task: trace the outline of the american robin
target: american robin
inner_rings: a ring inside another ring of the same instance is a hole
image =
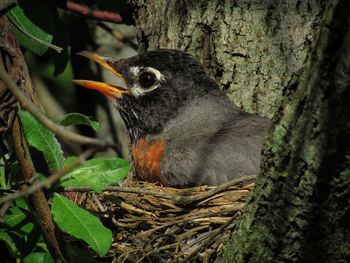
[[[202,65],[190,55],[178,50],[161,49],[120,60],[109,57],[104,57],[84,51],[79,54],[98,63],[111,72],[125,83],[125,87],[100,82],[85,80],[73,80],[74,83],[87,88],[98,90],[112,99],[113,103],[119,111],[126,125],[130,139],[130,148],[134,172],[139,179],[152,182],[159,182],[165,186],[181,187],[203,185],[217,185],[238,177],[246,175],[257,174],[259,170],[262,144],[263,138],[269,125],[269,120],[242,111],[232,104],[227,97],[219,88],[216,82],[207,76]]]

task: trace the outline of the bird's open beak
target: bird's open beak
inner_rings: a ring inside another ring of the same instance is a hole
[[[119,86],[114,85],[101,82],[86,80],[72,80],[73,83],[80,86],[91,89],[97,90],[104,94],[108,96],[115,97],[115,98],[119,97],[123,94],[125,94],[129,93],[129,90]],[[112,67],[113,63],[112,59],[111,58],[100,56],[94,53],[91,53],[86,51],[82,51],[77,54],[88,58],[96,62],[102,66],[104,68],[112,72],[116,77],[120,79],[125,83],[125,80],[122,75],[118,72]]]

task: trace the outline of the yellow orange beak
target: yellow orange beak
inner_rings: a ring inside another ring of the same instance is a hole
[[[109,96],[117,98],[121,96],[123,94],[128,94],[129,90],[119,86],[114,85],[101,82],[86,80],[72,80],[73,83],[80,86],[90,89],[92,89],[97,90],[106,95]],[[112,72],[116,77],[120,79],[125,83],[125,80],[121,74],[115,70],[112,66],[113,61],[109,58],[98,55],[94,53],[91,53],[86,51],[82,51],[77,54],[88,58],[96,62],[102,66],[104,68]]]

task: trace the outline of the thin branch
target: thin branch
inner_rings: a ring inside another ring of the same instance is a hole
[[[240,211],[242,207],[237,207],[234,205],[230,205],[230,207],[224,211],[223,210],[210,212],[209,210],[206,214],[200,214],[192,216],[186,213],[186,217],[179,219],[175,218],[174,220],[165,222],[159,226],[140,232],[134,235],[137,238],[143,239],[146,238],[150,235],[156,231],[158,231],[161,229],[175,225],[178,225],[190,222],[195,222],[195,220],[202,219],[204,218],[209,219],[214,216],[219,216],[219,215],[231,212],[236,212]]]
[[[53,257],[61,259],[62,262],[67,262],[62,253],[58,235],[59,235],[56,231],[56,227],[53,222],[52,216],[44,192],[39,190],[28,197],[28,202],[35,222],[40,228],[46,243]],[[14,149],[22,174],[24,181],[30,181],[36,175],[36,171],[32,161],[26,141],[23,132],[21,123],[18,115],[15,115],[11,128],[11,132]],[[22,185],[21,191],[26,191],[28,185]],[[13,200],[5,199],[5,204]],[[2,198],[8,197],[7,195]],[[10,196],[14,194],[9,194]]]
[[[0,223],[4,223],[4,217],[9,208],[11,207],[12,203],[13,202],[8,201],[10,202],[5,202],[3,206],[0,209]]]
[[[28,111],[44,126],[49,129],[63,140],[75,142],[81,144],[89,144],[102,147],[111,146],[105,142],[101,142],[100,140],[80,135],[69,131],[58,125],[44,115],[39,108],[36,107],[26,96],[15,83],[12,79],[10,75],[5,71],[5,69],[2,58],[0,56],[0,79],[6,84],[8,88],[16,98],[22,107]]]
[[[210,190],[204,193],[191,196],[190,195],[168,194],[164,192],[158,192],[141,188],[132,187],[116,186],[111,186],[107,187],[102,190],[104,192],[114,192],[131,193],[143,195],[150,195],[172,201],[176,204],[187,205],[192,203],[197,202],[214,195],[236,185],[253,180],[257,177],[255,175],[251,175],[235,179],[221,185],[217,186]],[[85,192],[93,190],[88,187],[68,187],[63,189],[66,192]],[[187,189],[187,193],[191,188]]]
[[[2,60],[7,60],[8,64],[7,64],[9,72],[18,80],[19,79],[24,83],[23,87],[27,95],[31,97],[35,102],[35,95],[32,90],[31,81],[29,76],[27,67],[23,58],[22,52],[19,48],[17,40],[9,22],[6,16],[2,16],[0,19],[0,26],[2,30],[2,44],[0,52],[0,71],[5,72],[11,81],[12,77],[6,73],[4,64]],[[41,231],[44,240],[53,258],[58,262],[67,262],[64,257],[61,248],[60,238],[55,225],[53,222],[51,213],[45,195],[43,191],[37,191],[27,199],[29,207],[35,223]],[[23,181],[31,181],[36,174],[36,171],[31,158],[26,140],[24,136],[21,122],[15,109],[16,104],[14,104],[10,110],[11,111],[11,115],[8,119],[7,127],[9,131],[9,135],[8,139],[11,140],[12,151],[16,156],[21,172]],[[6,83],[1,83],[2,88],[7,92],[7,87]],[[4,211],[10,202],[5,202],[3,206]],[[28,185],[22,185],[22,190],[26,189]]]
[[[112,35],[117,41],[120,41],[131,48],[137,51],[138,49],[138,45],[133,42],[130,38],[126,37],[119,32],[117,32],[114,30],[109,26],[104,23],[100,22],[99,22],[96,24],[108,33]]]
[[[122,18],[120,14],[115,12],[104,11],[98,10],[94,10],[87,6],[70,1],[67,1],[65,6],[63,7],[62,8],[68,11],[82,15],[88,18],[94,19],[96,20],[109,22],[116,23],[122,23]]]
[[[135,262],[138,263],[143,262],[144,259],[149,257],[151,255],[155,253],[159,252],[163,250],[167,250],[171,248],[180,246],[179,242],[177,242],[169,244],[156,248],[155,249],[148,252],[144,255],[137,261]]]
[[[232,223],[236,220],[235,216],[233,216],[233,217],[220,227],[220,228],[213,231],[210,234],[209,238],[208,238],[199,246],[191,252],[188,256],[184,258],[184,262],[189,262],[194,258],[197,256],[198,258],[198,253],[202,250],[206,248],[211,244],[212,244],[215,239],[226,230],[227,230]],[[231,228],[232,229],[234,226]]]
[[[61,177],[67,172],[79,165],[83,163],[87,159],[94,155],[99,149],[97,148],[91,148],[79,155],[76,160],[75,160],[71,163],[63,167],[43,181],[39,181],[35,183],[31,186],[24,190],[15,192],[16,193],[10,194],[9,194],[0,198],[0,204],[3,203],[22,198],[23,197],[30,195],[34,193],[42,188],[49,188]]]
[[[193,196],[182,196],[181,201],[181,203],[188,205],[189,204],[200,201],[207,198],[207,197],[212,196],[227,189],[231,187],[248,181],[252,181],[256,179],[256,175],[250,175],[235,179],[234,179],[228,182],[215,187],[212,189],[206,192]]]
[[[2,12],[14,5],[18,3],[17,2],[16,0],[2,0],[0,4],[0,12]]]

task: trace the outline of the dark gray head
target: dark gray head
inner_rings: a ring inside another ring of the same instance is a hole
[[[202,65],[198,62],[190,55],[179,50],[162,49],[151,51],[127,59],[117,60],[109,57],[107,58],[85,52],[81,54],[94,60],[110,70],[119,78],[125,82],[126,86],[123,88],[104,83],[85,81],[75,81],[76,83],[85,87],[97,89],[114,99],[114,103],[120,112],[127,126],[132,141],[148,134],[156,134],[161,132],[168,121],[177,116],[182,107],[186,106],[196,100],[205,97],[224,97],[217,84],[207,76]]]

